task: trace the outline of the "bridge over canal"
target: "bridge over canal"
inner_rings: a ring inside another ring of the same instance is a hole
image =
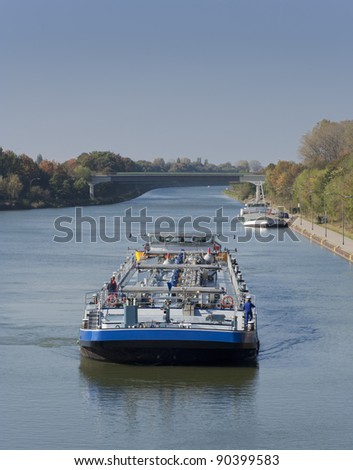
[[[139,172],[124,172],[124,173],[105,175],[94,175],[89,183],[91,199],[94,199],[94,189],[97,184],[108,182],[115,183],[119,186],[119,195],[124,196],[135,197],[153,189],[165,187],[209,186],[227,186],[233,183],[249,182],[255,184],[258,188],[265,180],[265,175],[260,175],[233,173],[199,173],[195,172],[191,173],[163,172]]]

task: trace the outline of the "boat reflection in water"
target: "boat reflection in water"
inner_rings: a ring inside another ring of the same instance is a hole
[[[136,387],[148,388],[152,386],[162,385],[182,388],[195,386],[200,387],[228,387],[236,389],[241,389],[256,378],[258,370],[258,366],[245,367],[214,367],[210,368],[206,367],[183,367],[165,366],[161,367],[126,365],[93,361],[87,358],[81,358],[80,369],[83,378],[92,383],[104,388],[121,388],[133,386]]]
[[[87,409],[96,414],[96,425],[100,432],[105,432],[111,426],[118,427],[120,448],[149,448],[154,449],[161,448],[169,442],[166,437],[172,427],[175,441],[174,448],[191,448],[194,444],[198,448],[222,448],[225,444],[214,442],[216,434],[222,435],[228,425],[228,431],[236,422],[239,427],[243,421],[249,419],[249,411],[256,406],[255,393],[257,388],[258,368],[254,367],[175,367],[171,366],[159,367],[120,365],[111,363],[104,363],[82,358],[80,368],[82,381],[83,399],[87,405]],[[158,442],[148,442],[148,435],[142,438],[141,433],[154,433]],[[199,437],[190,435],[186,437],[186,431],[190,433],[198,433]],[[124,441],[130,438],[134,434],[134,443]],[[199,428],[204,416],[204,429]],[[219,417],[219,421],[214,419],[215,414]],[[227,424],[230,418],[233,424]]]

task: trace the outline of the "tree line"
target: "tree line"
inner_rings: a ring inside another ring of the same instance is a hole
[[[140,160],[136,161],[109,151],[96,151],[82,154],[63,163],[48,160],[39,155],[35,161],[26,155],[17,155],[10,150],[4,151],[0,146],[0,208],[17,208],[56,207],[72,205],[85,205],[90,203],[88,182],[93,174],[108,174],[122,172],[212,172],[266,173],[265,196],[274,204],[283,206],[294,211],[299,211],[308,216],[315,214],[315,218],[327,215],[329,220],[334,223],[340,223],[343,210],[348,225],[353,226],[353,171],[353,121],[334,122],[324,119],[315,125],[313,129],[302,137],[299,147],[300,162],[281,160],[264,168],[258,160],[242,160],[234,164],[229,162],[216,165],[200,158],[193,161],[185,157],[166,162],[163,158],[156,158],[152,161]],[[95,203],[116,202],[112,183],[103,183],[95,187]],[[232,187],[232,191],[238,199],[244,200],[254,195],[255,186],[246,183]]]
[[[57,207],[73,205],[85,205],[91,203],[88,182],[93,174],[113,174],[121,172],[221,172],[258,173],[264,170],[259,161],[254,160],[250,161],[242,160],[234,164],[229,162],[216,165],[200,158],[194,161],[184,157],[167,162],[162,158],[157,158],[152,161],[141,160],[135,161],[131,159],[109,151],[95,151],[88,153],[83,153],[76,158],[70,159],[62,163],[45,159],[40,155],[34,160],[26,155],[17,155],[11,150],[4,151],[0,146],[0,209],[23,208]],[[95,188],[95,203],[116,202],[117,198],[114,192],[113,183],[102,183]]]

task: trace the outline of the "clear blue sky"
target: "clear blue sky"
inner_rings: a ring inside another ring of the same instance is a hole
[[[0,0],[0,146],[35,158],[40,153],[45,158],[61,161],[95,150],[110,150],[135,160],[162,157],[168,160],[183,157],[208,159],[216,163],[255,159],[267,164],[281,159],[298,161],[298,148],[301,137],[323,118],[339,121],[353,118],[353,0]]]

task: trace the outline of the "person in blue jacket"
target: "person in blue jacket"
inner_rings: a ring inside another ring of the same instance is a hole
[[[246,324],[253,319],[253,314],[252,309],[256,307],[255,306],[251,301],[251,296],[249,295],[246,296],[246,301],[244,304],[243,309],[245,313],[245,320]]]

